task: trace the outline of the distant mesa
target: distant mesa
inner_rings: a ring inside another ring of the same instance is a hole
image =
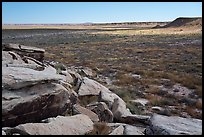
[[[163,27],[159,25],[155,25],[157,26],[153,27],[153,29],[160,28],[161,28]]]
[[[166,25],[162,26],[157,25],[154,27],[152,28],[168,28],[183,27],[202,27],[202,17],[196,17],[192,18],[188,17],[190,18],[184,17],[180,17],[171,22]]]

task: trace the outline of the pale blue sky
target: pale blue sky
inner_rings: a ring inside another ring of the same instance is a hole
[[[15,24],[21,23],[25,24],[30,23],[82,23],[91,22],[95,23],[116,22],[124,22],[157,21],[171,21],[178,17],[202,17],[202,2],[2,2],[2,13],[3,23],[17,23]]]

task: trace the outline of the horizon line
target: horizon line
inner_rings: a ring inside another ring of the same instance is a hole
[[[199,16],[195,17],[178,17],[173,20],[163,21],[127,21],[111,22],[91,22],[75,23],[2,23],[2,25],[80,25],[84,24],[82,25],[101,24],[110,24],[117,23],[115,24],[120,23],[161,23],[170,22],[175,20],[179,18],[202,18],[202,16],[199,17]]]

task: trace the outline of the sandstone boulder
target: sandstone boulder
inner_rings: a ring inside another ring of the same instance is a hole
[[[2,125],[5,126],[15,126],[22,123],[33,122],[37,122],[43,119],[61,114],[68,108],[69,102],[69,97],[67,89],[65,89],[62,85],[53,83],[47,83],[43,84],[38,84],[33,86],[27,87],[22,88],[17,90],[9,90],[3,89],[2,92]]]
[[[81,84],[79,88],[78,93],[79,96],[94,95],[99,95],[100,91],[108,91],[108,88],[107,88],[99,83],[93,80],[86,77],[85,76],[82,80]]]
[[[61,71],[61,74],[66,76],[66,82],[71,83],[69,84],[73,84],[74,80],[70,73],[69,73],[66,71]]]
[[[107,122],[113,122],[113,112],[112,114],[111,110],[109,110],[108,106],[103,102],[95,102],[97,103],[90,104],[85,107],[87,108],[94,112],[98,115],[100,121]]]
[[[144,128],[140,127],[138,127],[130,125],[129,126],[128,124],[124,126],[124,135],[144,135],[144,134],[143,131],[144,133]]]
[[[149,135],[202,135],[202,120],[198,119],[189,118],[185,118],[176,116],[166,116],[155,114],[150,118],[150,127],[149,125],[146,129],[146,134]]]
[[[110,127],[114,129],[113,130],[112,132],[119,127],[121,128],[122,125],[123,128],[123,134],[121,135],[144,135],[145,126],[143,125],[131,125],[123,123],[107,123],[107,127],[108,126]],[[118,133],[113,132],[116,134]]]
[[[2,51],[2,66],[5,66],[9,64],[25,64],[25,63],[18,54],[15,53],[10,51]]]
[[[109,90],[101,90],[99,94],[99,98],[98,96],[99,100],[98,98],[99,102],[104,102],[108,105],[109,109],[111,109],[114,102],[114,99],[119,98],[121,98],[116,94],[114,93]]]
[[[65,116],[58,116],[55,118],[49,118],[48,123],[28,123],[19,125],[14,128],[14,129],[18,129],[23,131],[29,134],[30,135],[83,135],[92,130],[93,128],[93,123],[90,118],[86,115],[80,114],[77,115],[64,117]]]
[[[2,85],[3,89],[19,89],[27,86],[31,86],[36,84],[38,83],[42,83],[48,81],[56,81],[64,78],[61,77],[63,76],[58,75],[55,73],[55,69],[50,66],[48,66],[42,71],[37,71],[32,69],[19,67],[2,67]]]
[[[121,125],[119,126],[112,131],[109,135],[123,135],[124,129],[125,128]]]
[[[79,105],[80,104],[76,104],[73,106],[73,110],[74,114],[82,114],[86,115],[94,122],[98,122],[99,120],[98,115],[96,114],[92,111],[86,108]]]
[[[3,51],[12,51],[18,54],[22,57],[23,56],[28,56],[36,59],[42,62],[44,58],[44,54],[45,50],[40,48],[33,47],[17,44],[2,44],[2,47]]]
[[[120,98],[116,98],[115,97],[114,102],[112,106],[112,112],[114,116],[114,120],[115,119],[119,121],[121,121],[122,116],[126,116],[131,115],[131,113],[126,107],[126,103]]]

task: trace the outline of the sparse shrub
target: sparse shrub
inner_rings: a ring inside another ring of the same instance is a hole
[[[189,98],[185,97],[183,98],[182,98],[178,100],[180,104],[181,103],[184,103],[189,106],[195,106],[196,104],[196,100],[194,99]]]
[[[173,100],[171,97],[171,99],[164,97],[163,97],[156,95],[150,94],[152,95],[146,95],[146,99],[148,99],[149,100],[151,105],[158,106],[164,106],[173,105],[177,104],[174,98]]]
[[[195,118],[202,119],[202,112],[197,111],[196,109],[190,106],[188,106],[186,107],[186,111],[191,117]]]
[[[128,102],[130,100],[135,98],[136,97],[136,93],[133,91],[123,88],[121,89],[117,89],[113,92],[116,94],[120,97],[126,102]]]
[[[150,87],[146,89],[147,94],[148,93],[157,94],[160,92],[160,88],[157,86],[148,86]]]
[[[139,79],[135,79],[135,78],[129,75],[125,74],[117,74],[116,79],[117,77],[117,82],[116,80],[113,84],[121,86],[124,86],[133,85],[141,81]]]
[[[138,114],[138,115],[142,114],[142,108],[140,108],[136,106],[132,103],[129,102],[129,100],[126,104],[126,107],[129,108],[130,112],[133,114]]]
[[[65,65],[60,63],[58,63],[54,65],[54,67],[57,71],[58,75],[61,71],[65,71],[66,69]]]
[[[94,126],[93,130],[86,134],[87,135],[108,135],[110,133],[111,129],[108,125],[107,127],[107,124],[104,122],[98,122],[94,123],[93,127]]]
[[[200,97],[202,97],[202,84],[198,86],[196,86],[196,90],[195,90],[197,95]]]
[[[176,103],[176,101],[174,99],[170,98],[163,98],[160,100],[160,104],[162,105],[169,106],[177,104]]]
[[[199,100],[197,101],[195,106],[197,107],[195,108],[202,109],[202,100]]]
[[[151,105],[160,106],[161,106],[161,102],[160,104],[161,100],[161,97],[157,95],[149,94],[147,96],[146,94],[146,99],[148,99],[149,100]]]

